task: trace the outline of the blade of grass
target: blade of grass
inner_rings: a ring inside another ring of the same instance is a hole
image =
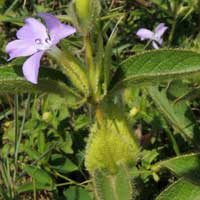
[[[17,0],[13,1],[13,2],[8,8],[5,12],[4,14],[6,15],[7,14],[13,9],[18,2],[20,0]]]
[[[27,111],[30,99],[30,94],[29,94],[26,101],[24,111],[23,117],[21,125],[19,132],[18,138],[15,151],[15,157],[14,155],[16,162],[18,159],[19,147],[21,142],[22,136],[23,131],[26,118]]]
[[[18,136],[19,135],[18,130],[18,106],[19,100],[18,95],[17,93],[14,97],[14,136],[15,134],[14,139],[14,152],[18,151],[17,150],[17,146]],[[17,167],[17,160],[16,153],[14,153],[14,163],[15,167],[14,172],[13,179],[14,183],[16,179]]]

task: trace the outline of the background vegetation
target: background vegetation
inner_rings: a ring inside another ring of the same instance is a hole
[[[29,199],[88,200],[93,199],[92,194],[91,179],[84,165],[84,157],[89,128],[92,124],[89,105],[81,106],[73,105],[73,99],[68,96],[67,100],[56,95],[44,93],[40,94],[19,94],[14,95],[2,94],[0,100],[0,122],[1,126],[0,133],[0,199]],[[143,159],[138,161],[131,171],[133,177],[134,199],[145,200],[155,199],[163,189],[177,180],[177,175],[173,174],[173,166],[169,166],[171,162],[162,164],[172,169],[172,173],[166,169],[160,171],[155,163],[182,154],[199,151],[200,145],[200,113],[199,100],[200,87],[198,77],[194,80],[176,80],[159,85],[159,91],[154,88],[143,87],[123,90],[122,100],[125,105],[124,109],[132,130],[138,138],[141,146]],[[135,54],[152,48],[151,45],[146,46],[146,42],[141,42],[136,35],[137,30],[142,27],[152,30],[162,21],[169,27],[164,37],[164,48],[187,48],[199,53],[200,41],[200,4],[198,0],[153,0],[149,1],[141,0],[108,0],[102,1],[102,12],[99,20],[103,28],[102,32],[105,42],[118,22],[118,30],[112,50],[112,77],[114,75],[119,63],[128,57]],[[57,15],[59,19],[66,23],[70,23],[68,0],[0,0],[0,62],[2,66],[8,65],[7,61],[8,57],[5,53],[5,45],[15,37],[16,30],[23,25],[24,19],[42,12],[48,12]],[[69,47],[79,58],[83,55],[81,35],[79,33],[69,39],[65,39],[60,45],[63,49]],[[57,68],[57,63],[44,57],[41,64],[45,67]],[[9,65],[19,65],[23,64],[23,59],[17,59]],[[199,164],[194,174],[195,179],[199,177]],[[175,199],[173,194],[167,198]]]

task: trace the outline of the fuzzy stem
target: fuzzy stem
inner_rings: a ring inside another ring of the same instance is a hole
[[[171,44],[173,41],[174,36],[176,28],[177,22],[177,20],[176,15],[173,20],[172,28],[169,36],[169,43]]]
[[[176,28],[178,16],[179,5],[179,1],[177,0],[177,2],[176,0],[173,8],[173,12],[174,14],[173,21],[171,31],[169,37],[169,43],[171,44],[173,41]]]
[[[99,105],[97,105],[96,110],[96,118],[99,125],[100,126],[104,127],[105,128],[106,127],[106,123],[104,117],[104,115]]]
[[[37,200],[37,196],[36,187],[36,180],[33,178],[32,182],[33,180],[33,199],[36,200]]]
[[[95,86],[95,68],[93,60],[93,56],[92,47],[90,39],[88,35],[87,34],[84,38],[84,42],[86,51],[86,62],[88,66],[88,74],[89,84],[93,94],[94,91],[96,89],[94,88]]]

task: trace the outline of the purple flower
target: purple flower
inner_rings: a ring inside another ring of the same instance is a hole
[[[40,65],[40,61],[43,54],[47,51],[54,47],[60,40],[71,35],[77,31],[74,27],[62,23],[54,16],[47,13],[40,13],[39,16],[46,22],[46,26],[42,24],[39,20],[32,18],[27,18],[25,21],[25,25],[16,32],[17,39],[13,41],[8,43],[6,47],[6,51],[10,56],[9,60],[13,60],[11,59],[24,56],[31,56],[23,63],[23,73],[26,79],[32,83],[37,84],[38,80],[38,74]]]
[[[155,29],[155,31],[153,32],[150,30],[143,28],[139,29],[136,34],[141,40],[148,40],[152,41],[152,44],[155,49],[159,49],[159,46],[161,46],[163,41],[162,37],[165,32],[168,28],[164,23],[160,23]]]

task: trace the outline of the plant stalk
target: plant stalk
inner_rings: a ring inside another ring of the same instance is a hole
[[[88,68],[88,78],[91,91],[92,89],[92,94],[94,93],[95,89],[95,68],[93,58],[92,47],[90,38],[87,34],[85,37],[84,35],[84,43],[86,51],[85,55],[86,61]]]

